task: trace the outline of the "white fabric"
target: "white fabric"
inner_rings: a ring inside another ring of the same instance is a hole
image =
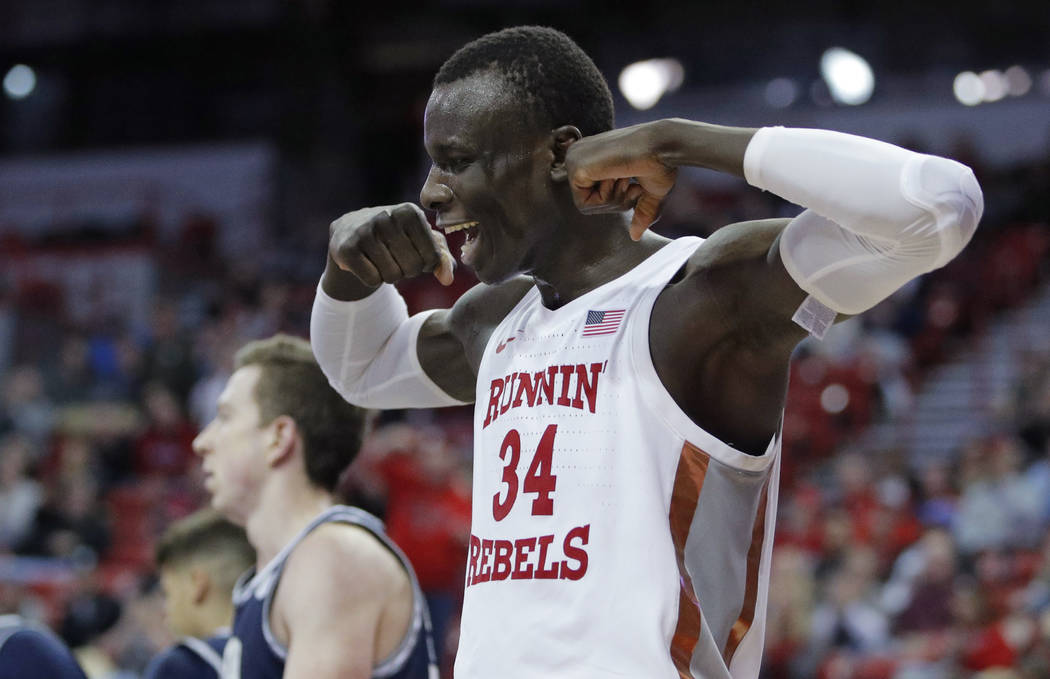
[[[423,312],[409,318],[404,300],[392,285],[384,284],[365,299],[356,301],[339,301],[327,295],[319,284],[311,315],[311,343],[315,357],[330,383],[348,402],[361,407],[382,409],[403,408],[424,408],[460,405],[464,403],[447,394],[425,374],[420,364],[416,346],[419,332],[424,322],[435,310]]]
[[[703,241],[680,237],[628,272],[552,311],[544,306],[537,289],[530,290],[499,324],[489,340],[479,368],[475,406],[472,525],[455,676],[459,679],[608,679],[630,677],[681,679],[671,652],[672,644],[689,649],[687,676],[706,679],[756,679],[761,658],[775,505],[780,436],[772,437],[763,455],[748,455],[697,426],[667,392],[653,365],[649,341],[651,312],[657,296]],[[689,619],[688,603],[681,609],[683,583],[670,516],[686,520],[683,566],[692,579],[702,611],[692,610],[702,628],[679,627],[679,616]],[[707,469],[694,509],[675,483],[686,461],[696,457]],[[755,546],[758,503],[767,501],[762,549]],[[726,656],[727,638],[734,626],[743,636],[730,660]],[[745,614],[745,590],[755,593],[753,616]]]
[[[763,127],[753,137],[745,153],[744,170],[747,181],[808,209],[792,221],[781,236],[780,254],[786,268],[801,288],[825,305],[840,313],[853,314],[869,309],[916,276],[942,266],[959,253],[973,235],[983,210],[983,196],[970,168],[944,158],[915,153],[887,143],[832,131]]]

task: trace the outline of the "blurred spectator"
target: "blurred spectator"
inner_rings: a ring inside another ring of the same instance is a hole
[[[99,502],[97,482],[87,473],[62,479],[52,488],[46,501],[37,513],[29,534],[17,551],[25,554],[70,559],[89,565],[96,563],[107,547],[110,539],[108,523],[102,506]]]
[[[34,456],[31,451],[31,443],[25,438],[12,433],[0,440],[0,553],[10,551],[24,540],[32,525],[43,499],[43,493],[39,483],[28,475],[29,466]]]
[[[963,489],[953,527],[953,531],[962,552],[971,553],[1004,547],[1031,547],[1038,539],[1041,527],[1040,520],[1045,504],[1045,497],[1037,496],[1031,486],[1019,472],[1023,454],[1016,438],[1004,435],[990,438],[978,443],[967,451],[972,474]]]
[[[812,633],[807,654],[816,659],[822,658],[833,649],[845,649],[856,652],[867,653],[883,649],[889,641],[889,620],[874,602],[876,556],[870,549],[855,545],[849,552],[845,562],[830,575],[825,584],[823,594],[812,615],[811,624]]]
[[[154,307],[154,313],[150,329],[151,335],[145,354],[146,373],[149,379],[158,381],[167,386],[176,396],[180,402],[184,402],[196,378],[192,337],[186,333],[179,323],[176,305],[171,300],[159,299]]]
[[[146,388],[144,397],[147,420],[146,429],[137,439],[134,445],[134,470],[138,475],[147,477],[156,475],[174,477],[183,476],[193,462],[192,442],[197,430],[184,417],[174,394],[164,385],[155,382]]]
[[[35,366],[23,364],[12,369],[7,375],[3,385],[2,406],[13,429],[27,436],[37,445],[46,444],[55,421],[55,408],[44,392],[44,385],[40,372]]]
[[[881,599],[883,608],[893,615],[893,632],[899,634],[948,628],[952,620],[950,604],[957,572],[955,546],[950,534],[943,529],[928,530],[917,543],[900,555],[894,566],[893,572],[883,591]]]
[[[63,405],[88,401],[92,392],[94,376],[91,371],[89,347],[86,339],[78,334],[69,334],[63,341],[57,362],[48,365],[48,392],[56,404]]]

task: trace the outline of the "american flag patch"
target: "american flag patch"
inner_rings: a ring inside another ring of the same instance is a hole
[[[608,310],[602,311],[588,310],[582,334],[584,337],[616,333],[627,310],[623,309],[618,310]]]

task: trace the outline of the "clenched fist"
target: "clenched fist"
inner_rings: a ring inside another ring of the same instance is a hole
[[[610,131],[583,138],[571,145],[566,154],[566,167],[574,202],[580,211],[589,214],[634,210],[630,231],[633,239],[637,240],[659,217],[663,201],[674,185],[678,171],[659,157],[659,121]]]
[[[370,207],[345,214],[330,224],[329,256],[339,269],[352,273],[363,285],[374,288],[384,283],[393,283],[425,273],[433,273],[440,283],[447,286],[453,282],[454,261],[443,234],[431,228],[421,208],[410,202],[392,206]]]

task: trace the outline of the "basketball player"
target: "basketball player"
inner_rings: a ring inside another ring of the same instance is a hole
[[[235,612],[232,633],[223,653],[222,679],[363,679],[369,677],[421,679],[436,671],[427,610],[414,573],[399,549],[387,538],[378,519],[358,509],[337,504],[334,492],[339,478],[359,450],[365,425],[365,412],[347,403],[328,385],[305,340],[280,335],[244,346],[235,357],[235,369],[218,400],[216,417],[194,440],[194,450],[200,455],[213,507],[244,529],[257,554],[256,567],[244,574],[234,589]]]
[[[217,511],[206,509],[194,513],[172,524],[159,541],[155,557],[165,598],[167,622],[173,633],[180,637],[180,641],[152,660],[146,672],[146,679],[219,679],[222,656],[229,635],[233,617],[232,591],[239,576],[255,563],[255,554],[242,528],[226,520]]]
[[[17,615],[2,615],[0,619],[0,679],[31,679],[35,678],[58,679],[86,679],[86,676],[68,647],[50,630],[29,622]]]
[[[443,232],[466,231],[460,257],[483,281],[446,309],[409,316],[392,282],[431,271],[447,285],[454,273],[444,236],[429,228],[422,210],[411,204],[362,209],[343,216],[331,225],[329,257],[312,315],[312,344],[331,383],[353,404],[386,408],[445,406],[476,401],[472,531],[456,677],[652,677],[755,678],[759,674],[777,491],[781,425],[792,349],[808,334],[820,335],[837,314],[857,314],[873,306],[911,279],[945,264],[969,241],[982,211],[982,194],[968,167],[873,140],[821,130],[723,127],[673,118],[614,130],[612,97],[596,66],[568,37],[548,28],[520,27],[485,36],[461,48],[439,69],[424,116],[424,145],[433,162],[419,198]],[[728,172],[807,208],[799,217],[730,224],[709,237],[669,240],[648,231],[683,165]]]

